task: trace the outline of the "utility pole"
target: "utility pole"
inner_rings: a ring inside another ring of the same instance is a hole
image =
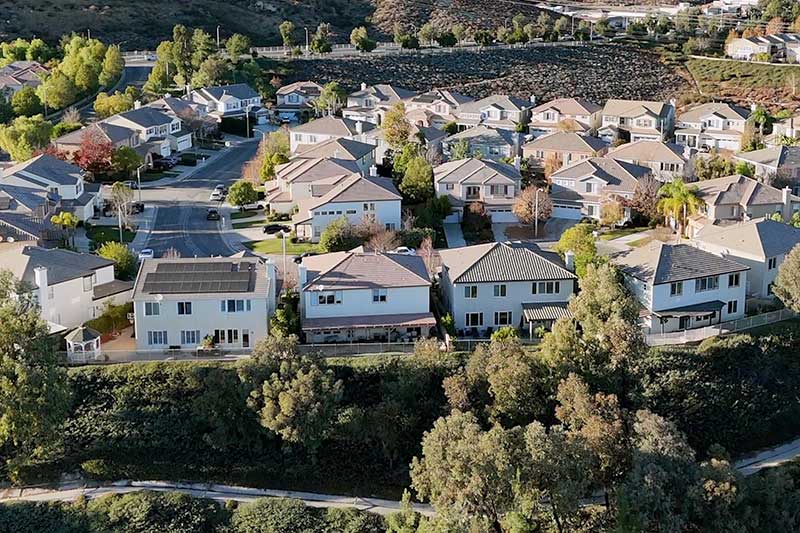
[[[220,47],[220,25],[217,25],[216,30],[216,38],[218,50]]]
[[[538,222],[539,208],[538,197],[539,193],[544,190],[541,188],[537,188],[535,192],[535,208],[534,212],[535,218],[534,216],[535,233],[534,238],[538,238]]]
[[[306,40],[306,53],[308,53],[309,49],[309,31],[307,27],[304,27]]]

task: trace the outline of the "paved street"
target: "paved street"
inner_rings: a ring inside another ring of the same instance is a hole
[[[142,200],[146,205],[159,208],[145,247],[154,249],[157,258],[170,248],[175,248],[182,257],[206,257],[214,255],[229,255],[237,251],[230,248],[220,233],[218,221],[206,221],[206,210],[218,204],[209,201],[209,195],[216,184],[223,183],[229,186],[240,178],[242,165],[255,155],[258,143],[254,141],[235,146],[215,160],[198,169],[194,174],[182,181],[169,186],[149,187],[143,183]]]

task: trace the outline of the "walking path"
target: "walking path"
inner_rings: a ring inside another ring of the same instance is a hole
[[[463,236],[460,224],[456,223],[443,223],[448,248],[466,247],[466,242]]]

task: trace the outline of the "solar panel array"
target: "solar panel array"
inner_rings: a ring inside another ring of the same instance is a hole
[[[215,262],[203,263],[162,263],[158,265],[155,272],[146,274],[143,292],[150,294],[220,293],[238,293],[251,291],[255,274],[254,264],[250,263]]]

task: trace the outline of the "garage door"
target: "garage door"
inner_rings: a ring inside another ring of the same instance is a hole
[[[182,139],[181,138],[177,144],[177,150],[179,151],[183,151],[189,149],[191,146],[191,137],[187,137],[187,138]]]
[[[517,217],[514,215],[510,209],[506,210],[495,210],[491,209],[487,211],[491,217],[492,223],[517,223],[518,221]]]
[[[576,206],[566,205],[559,205],[555,204],[553,210],[552,217],[556,218],[560,218],[574,220],[580,220],[583,216],[580,207]]]

